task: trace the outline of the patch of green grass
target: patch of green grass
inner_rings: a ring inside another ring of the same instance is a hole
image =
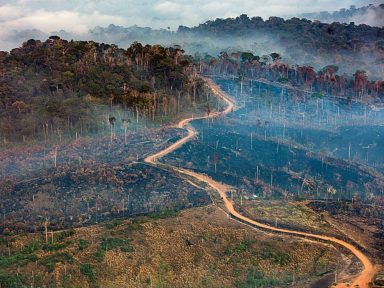
[[[281,266],[283,266],[287,264],[291,261],[291,258],[289,254],[275,250],[274,250],[270,247],[265,247],[260,255],[262,259],[269,260],[273,261],[272,262],[272,263],[277,264]]]
[[[239,281],[239,280],[235,282],[235,287],[238,288],[248,288],[261,287],[265,287],[265,288],[280,284],[282,282],[277,279],[270,277],[265,277],[261,272],[254,268],[250,268],[247,272],[247,276],[245,280],[246,281]]]
[[[141,224],[145,222],[143,219],[133,219],[127,226],[125,230],[126,232],[130,233],[130,232],[142,230],[142,226]]]
[[[54,271],[56,263],[68,263],[72,264],[74,262],[73,258],[70,254],[66,253],[58,253],[60,254],[56,254],[48,256],[44,258],[39,261],[40,264],[46,267],[46,268],[50,273]]]
[[[19,288],[24,287],[26,286],[23,286],[22,280],[20,275],[14,273],[10,274],[1,272],[0,275],[0,287],[15,288]]]
[[[0,245],[2,245],[7,246],[9,241],[8,240],[6,237],[0,237]]]
[[[40,241],[36,240],[33,240],[28,243],[24,247],[22,250],[23,253],[32,253],[41,249],[42,245]]]
[[[227,255],[231,255],[237,252],[242,252],[247,250],[251,244],[255,242],[254,240],[250,239],[245,239],[237,244],[237,245],[233,247],[230,246],[225,249],[225,254]]]
[[[67,238],[72,236],[75,235],[75,230],[71,229],[72,230],[68,230],[55,233],[55,240],[58,242],[62,241]]]
[[[112,229],[122,224],[122,220],[116,219],[105,223],[104,226],[107,229]]]
[[[89,246],[91,242],[88,240],[82,239],[78,239],[78,246],[79,250],[83,250],[85,249]]]
[[[14,252],[9,256],[0,256],[0,268],[5,268],[13,266],[11,265],[23,266],[31,262],[37,261],[37,257],[34,252],[40,249],[41,249],[41,244],[38,240],[34,240],[25,245],[22,250]]]
[[[64,242],[58,243],[59,242],[53,243],[48,243],[43,245],[42,248],[45,251],[55,251],[63,249],[67,247],[71,244],[72,244],[72,241],[66,241],[63,243]]]
[[[104,250],[105,251],[117,248],[123,246],[127,241],[126,239],[110,237],[105,237],[107,238],[103,238],[100,244],[100,248]]]
[[[93,265],[89,263],[85,263],[80,265],[80,272],[87,277],[92,283],[95,279],[95,276],[94,269]]]
[[[103,250],[100,246],[98,249],[93,255],[95,257],[96,261],[101,262],[103,261],[105,254],[105,250]]]
[[[123,252],[127,252],[125,253],[131,252],[133,251],[133,247],[128,243],[124,245],[125,246],[120,247],[120,250]]]
[[[148,216],[150,218],[154,220],[161,219],[163,219],[175,217],[178,215],[178,211],[173,209],[171,209],[165,208],[167,209],[162,209],[159,211],[150,213]]]
[[[322,93],[318,92],[314,92],[313,94],[312,92],[312,97],[315,98],[323,98],[324,96]]]
[[[118,238],[114,237],[106,237],[102,239],[98,249],[94,254],[94,256],[98,262],[102,262],[103,259],[106,251],[118,248],[123,252],[132,252],[133,250],[132,246],[130,245],[130,241],[127,239]]]

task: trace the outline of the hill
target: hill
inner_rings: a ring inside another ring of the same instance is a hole
[[[10,141],[24,141],[47,140],[55,134],[59,137],[71,134],[73,138],[91,133],[98,133],[110,128],[121,127],[135,121],[136,125],[143,124],[145,119],[151,119],[153,123],[166,123],[186,112],[197,113],[196,108],[199,103],[206,107],[208,98],[203,83],[195,75],[190,57],[184,55],[183,50],[178,46],[166,48],[159,45],[145,45],[135,42],[126,50],[113,45],[88,41],[66,41],[55,35],[44,42],[32,39],[23,43],[22,47],[0,53],[0,115],[1,121],[0,130],[4,146]],[[114,108],[124,109],[118,113]]]

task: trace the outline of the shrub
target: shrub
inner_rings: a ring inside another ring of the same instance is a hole
[[[20,275],[14,274],[0,273],[0,287],[14,288],[18,288],[25,287],[24,285],[23,287],[22,281]]]
[[[85,263],[80,265],[80,272],[87,277],[92,283],[95,279],[95,276],[94,269],[93,265],[89,263]]]
[[[90,244],[91,242],[87,240],[83,239],[78,239],[78,246],[79,250],[83,250],[87,248]]]
[[[44,258],[39,261],[39,263],[47,268],[48,272],[53,272],[55,268],[56,263],[73,263],[73,257],[67,253],[61,253],[59,254],[55,254]]]

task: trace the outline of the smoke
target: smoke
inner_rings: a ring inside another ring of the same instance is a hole
[[[365,24],[370,26],[383,27],[384,25],[384,7],[381,9],[368,9],[365,13],[361,15],[357,15],[349,18],[349,22],[354,22],[357,24]]]

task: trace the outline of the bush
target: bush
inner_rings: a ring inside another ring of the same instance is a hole
[[[93,265],[88,263],[85,263],[80,265],[80,271],[83,275],[87,276],[90,281],[93,282],[95,279],[94,269]]]
[[[67,238],[74,235],[75,234],[75,230],[71,229],[71,230],[62,231],[55,234],[55,238],[57,242],[59,242],[65,239],[66,238]]]
[[[18,288],[25,287],[24,285],[23,287],[22,281],[20,277],[20,275],[14,274],[0,273],[0,287],[14,288]]]
[[[277,81],[280,83],[285,83],[289,82],[289,79],[285,77],[280,77],[280,79],[279,77]]]
[[[78,246],[79,250],[83,250],[87,248],[90,244],[91,242],[87,240],[82,239],[78,239]]]
[[[73,257],[67,253],[59,253],[61,254],[56,254],[43,258],[39,263],[47,268],[48,272],[53,272],[55,268],[55,264],[58,263],[68,263],[72,264],[73,262]]]
[[[264,259],[270,259],[272,262],[281,266],[285,265],[290,262],[291,259],[289,254],[278,251],[272,250],[272,248],[270,247],[266,247],[261,254],[261,258]]]
[[[122,221],[120,220],[115,220],[108,222],[103,225],[108,229],[112,229],[122,224]]]
[[[155,220],[159,219],[163,219],[175,217],[178,215],[178,211],[177,210],[169,209],[162,209],[159,211],[150,213],[148,216],[150,218]]]
[[[245,281],[238,281],[235,283],[235,287],[237,288],[258,287],[263,287],[268,288],[275,285],[277,285],[281,282],[276,279],[270,277],[266,277],[259,271],[253,268],[250,268],[247,273],[247,277]]]
[[[71,244],[72,244],[72,241],[67,241],[63,243],[48,243],[43,245],[42,248],[45,251],[55,251],[60,250],[65,248]]]
[[[38,241],[34,240],[29,243],[20,251],[18,251],[14,253],[10,256],[1,256],[0,259],[0,268],[6,268],[11,266],[15,264],[19,266],[23,266],[31,262],[33,262],[37,260],[37,256],[33,253],[36,251],[40,249],[41,245]]]
[[[105,253],[105,249],[104,251],[100,246],[97,251],[93,254],[96,259],[98,262],[102,262],[104,258]]]
[[[126,244],[119,249],[123,252],[132,252],[133,250],[132,246],[128,243]]]
[[[322,93],[318,92],[314,92],[313,94],[312,92],[312,97],[315,98],[323,98],[324,96]]]
[[[107,237],[109,238],[103,238],[101,244],[100,243],[100,248],[105,251],[119,247],[127,243],[127,240],[119,238]]]
[[[233,247],[227,247],[225,250],[225,254],[227,255],[231,255],[236,252],[241,252],[246,251],[251,244],[254,243],[254,240],[250,239],[245,239],[237,244],[237,246]]]

